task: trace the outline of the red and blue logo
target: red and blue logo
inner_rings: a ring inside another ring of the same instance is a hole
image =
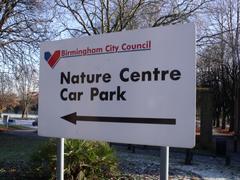
[[[52,69],[53,69],[60,59],[61,58],[61,54],[60,50],[57,50],[52,54],[49,52],[48,51],[44,53],[44,58]]]

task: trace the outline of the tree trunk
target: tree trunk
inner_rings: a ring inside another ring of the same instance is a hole
[[[238,82],[236,82],[235,90],[234,105],[234,131],[235,135],[237,135],[238,137],[239,133],[239,94],[238,90],[239,92],[238,88],[239,90],[238,86]]]
[[[225,116],[222,120],[222,125],[221,129],[226,129],[226,120]]]
[[[217,117],[213,119],[213,124],[212,124],[215,128],[216,125]]]
[[[234,114],[232,110],[231,109],[230,115],[230,119],[229,124],[230,122],[229,132],[233,132],[234,130]]]
[[[192,163],[193,155],[193,151],[192,153],[191,149],[186,149],[185,160],[185,165],[191,165]]]
[[[216,126],[217,128],[220,127],[220,118],[216,119]]]
[[[24,118],[28,118],[28,105],[26,105],[23,107],[22,114],[22,120]]]
[[[201,121],[200,130],[200,143],[201,147],[206,148],[210,148],[212,143],[212,129],[213,111],[214,113],[213,106],[213,97],[212,93],[209,89],[205,88],[204,88],[200,90],[200,123]]]
[[[218,107],[215,111],[215,118],[213,120],[213,126],[217,127],[217,122],[218,124],[218,128],[220,125],[219,126],[220,121],[220,117],[221,111],[220,112]]]
[[[25,106],[22,111],[22,120],[24,118],[25,112]]]
[[[223,111],[222,121],[222,125],[221,129],[225,129],[226,127],[226,113],[224,109]]]
[[[238,130],[239,134],[237,135],[240,135],[240,88],[239,86],[238,93]],[[239,66],[239,68],[240,68],[240,67]]]

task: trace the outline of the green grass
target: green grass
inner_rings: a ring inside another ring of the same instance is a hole
[[[49,138],[43,138],[28,136],[22,136],[10,135],[3,133],[0,132],[0,179],[2,180],[15,178],[18,179],[30,179],[25,177],[25,171],[29,166],[28,164],[31,156],[33,152],[38,150],[39,146],[49,140],[47,139]]]
[[[0,162],[12,161],[19,161],[19,160],[23,161],[28,160],[31,153],[35,150],[37,150],[38,146],[44,142],[48,141],[47,140],[42,138],[21,136],[9,135],[1,133],[0,134],[0,145],[1,143],[0,150]]]
[[[5,130],[29,130],[33,128],[31,128],[18,125],[9,125],[8,128],[4,125],[0,125],[0,129]]]

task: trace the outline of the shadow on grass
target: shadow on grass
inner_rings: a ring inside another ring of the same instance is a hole
[[[37,137],[27,136],[21,136],[11,135],[3,133],[0,133],[0,145],[1,143],[0,150],[0,178],[1,180],[8,179],[20,179],[18,180],[25,179],[30,179],[29,175],[27,173],[31,167],[29,167],[29,161],[32,153],[37,150],[40,145],[48,141],[48,138]]]
[[[18,125],[9,125],[8,128],[4,125],[1,125],[0,123],[0,132],[10,131],[11,130],[32,130],[32,128],[22,126]]]

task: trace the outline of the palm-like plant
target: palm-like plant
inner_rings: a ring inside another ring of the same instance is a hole
[[[117,159],[113,150],[108,143],[104,142],[95,141],[77,140],[71,140],[69,139],[65,141],[65,179],[77,180],[92,179],[109,179],[114,176],[118,175]],[[32,160],[34,169],[38,174],[40,176],[45,177],[46,175],[51,176],[50,178],[55,179],[56,165],[56,140],[50,140],[47,144],[43,145],[39,150],[39,151],[34,154]]]

